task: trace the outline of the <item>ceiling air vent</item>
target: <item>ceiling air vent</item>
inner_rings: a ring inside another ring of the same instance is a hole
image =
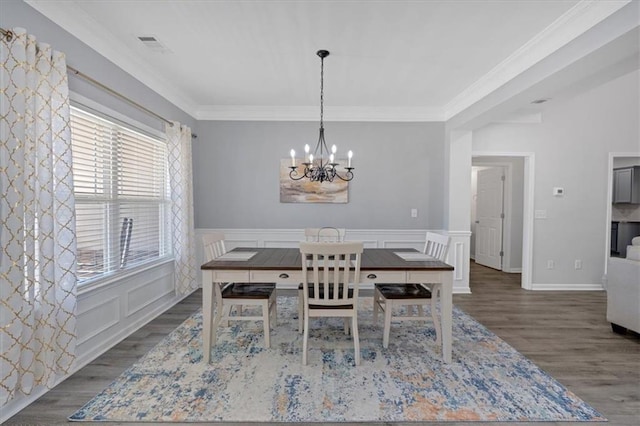
[[[540,98],[542,99],[537,99],[531,102],[533,104],[541,104],[546,102],[550,99],[546,98]]]
[[[136,37],[148,48],[156,52],[163,53],[167,53],[171,51],[154,36],[152,35],[142,35]]]

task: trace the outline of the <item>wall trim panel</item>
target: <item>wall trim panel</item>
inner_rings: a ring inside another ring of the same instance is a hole
[[[99,343],[83,351],[83,353],[79,354],[76,360],[76,366],[71,375],[110,349],[136,331],[179,302],[182,298],[168,300],[162,304],[157,306],[152,310],[147,311],[144,315],[137,317],[136,320],[117,330],[117,332],[109,336],[105,336],[105,339]]]
[[[126,308],[124,314],[127,317],[133,315],[166,296],[175,292],[173,286],[172,273],[166,273],[134,287],[126,290],[125,303]],[[142,292],[148,296],[141,298],[145,302],[135,305],[131,303],[134,299],[135,293],[139,293]],[[160,285],[167,282],[168,280],[171,288],[170,288],[158,293]],[[150,299],[148,295],[154,295]]]
[[[464,251],[464,246],[462,242],[455,242],[454,247],[453,254],[454,252],[454,258],[453,265],[455,269],[454,276],[454,280],[461,281],[463,278],[462,274],[464,265],[463,264],[462,258]]]
[[[85,308],[77,313],[77,323],[84,323],[83,317],[90,317],[91,313],[95,314],[95,310],[102,308],[106,308],[112,305],[113,309],[109,309],[108,312],[112,312],[113,316],[111,320],[104,323],[100,323],[98,327],[90,331],[88,334],[84,335],[78,332],[77,346],[81,345],[91,339],[104,332],[120,322],[120,310],[119,297],[115,296],[105,300],[100,303],[94,303],[91,307]],[[95,318],[90,321],[87,319],[86,321],[94,324],[96,323]]]

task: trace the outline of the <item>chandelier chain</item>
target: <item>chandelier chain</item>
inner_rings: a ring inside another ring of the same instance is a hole
[[[320,127],[323,128],[323,83],[324,77],[323,79],[324,71],[324,57],[321,57],[321,68],[320,95]]]

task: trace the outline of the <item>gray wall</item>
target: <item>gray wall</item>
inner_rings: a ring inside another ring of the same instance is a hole
[[[600,284],[604,273],[607,249],[606,232],[608,226],[606,216],[611,203],[608,198],[609,152],[640,152],[640,104],[638,100],[640,72],[634,71],[564,102],[551,103],[544,113],[542,124],[509,124],[491,125],[473,133],[473,152],[530,152],[535,154],[534,210],[547,210],[547,219],[535,220],[533,232],[533,284]],[[554,197],[552,187],[564,187],[564,197]],[[574,270],[575,259],[583,260],[582,270]],[[554,260],[555,269],[546,269],[547,260]]]
[[[25,28],[28,33],[35,35],[38,41],[48,43],[54,49],[65,53],[67,64],[110,88],[169,120],[175,120],[190,127],[197,133],[196,123],[194,119],[112,63],[22,1],[14,0],[0,0],[0,26],[5,29],[16,27]],[[150,127],[163,131],[164,123],[83,80],[69,73],[69,89]]]
[[[349,183],[349,202],[345,204],[296,204],[279,202],[279,163],[281,158],[288,158],[290,149],[295,149],[298,156],[307,142],[313,150],[317,141],[319,124],[311,122],[208,122],[199,122],[199,137],[193,145],[193,158],[195,221],[196,228],[299,228],[311,226],[330,226],[360,229],[440,229],[443,223],[444,159],[444,123],[362,123],[331,122],[325,123],[325,134],[328,145],[336,144],[339,152],[343,154],[350,149],[354,151],[355,178]],[[410,218],[410,208],[418,208],[418,218]]]

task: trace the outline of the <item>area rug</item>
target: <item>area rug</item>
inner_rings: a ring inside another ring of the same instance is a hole
[[[220,329],[210,365],[203,364],[201,344],[202,312],[195,313],[134,365],[127,370],[106,389],[69,417],[71,421],[166,422],[299,422],[506,421],[606,421],[603,416],[470,316],[454,306],[453,329],[453,363],[442,362],[432,326],[411,322],[398,323],[392,327],[389,349],[382,348],[382,317],[377,326],[372,323],[371,299],[364,299],[358,311],[362,365],[355,367],[353,344],[350,336],[344,334],[342,319],[323,319],[311,322],[308,366],[301,366],[302,337],[297,330],[297,298],[279,297],[278,302],[278,322],[271,334],[271,348],[265,350],[261,322],[236,322]]]

